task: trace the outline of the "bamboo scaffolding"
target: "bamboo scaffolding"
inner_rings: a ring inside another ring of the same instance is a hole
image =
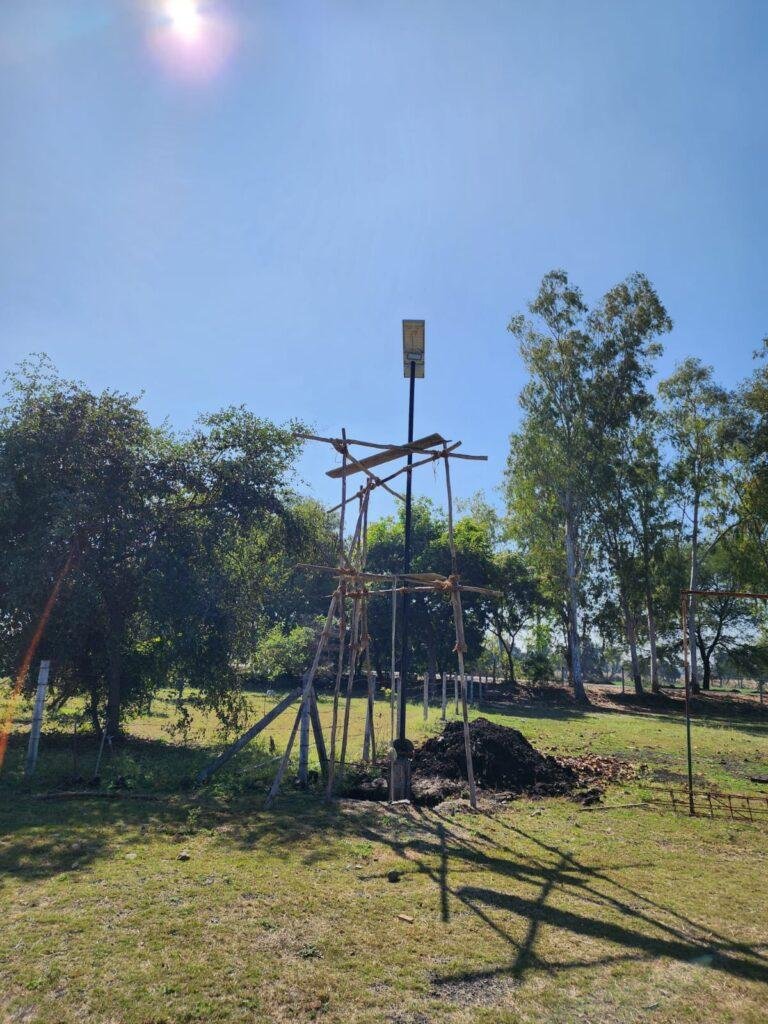
[[[300,692],[301,701],[280,764],[267,796],[266,806],[271,806],[280,789],[299,728],[303,721],[302,744],[306,746],[307,720],[311,726],[326,785],[326,800],[333,796],[337,765],[343,773],[349,749],[351,701],[357,667],[362,656],[367,683],[366,708],[362,755],[364,762],[376,757],[375,677],[371,668],[368,626],[368,603],[371,598],[387,596],[392,599],[390,738],[394,737],[394,718],[396,695],[395,676],[396,597],[400,593],[438,593],[450,599],[452,605],[459,672],[456,682],[460,689],[471,806],[478,806],[468,723],[467,686],[464,653],[466,649],[461,591],[497,597],[495,590],[461,583],[457,568],[449,458],[483,460],[487,457],[468,455],[456,451],[462,442],[447,443],[440,435],[430,435],[409,445],[384,445],[348,439],[344,428],[340,439],[307,434],[297,436],[330,444],[342,457],[342,465],[327,475],[341,479],[341,503],[329,511],[339,511],[338,544],[338,566],[301,563],[295,568],[332,575],[337,581],[311,666]],[[368,508],[371,493],[381,487],[402,501],[402,496],[386,485],[398,476],[443,458],[445,467],[451,568],[449,577],[433,572],[394,574],[366,572],[368,548]],[[333,631],[336,618],[339,644],[331,711],[330,740],[327,751],[314,683],[320,659]],[[381,478],[371,472],[371,467],[417,452],[427,452],[426,456]],[[345,507],[356,499],[359,503],[358,516],[348,545],[345,539]],[[347,495],[346,478],[356,472],[363,472],[368,479],[353,495]],[[347,678],[340,751],[337,757],[341,685],[346,668]],[[360,460],[348,450],[351,444],[380,450],[379,454]],[[427,451],[432,445],[441,444],[440,450]],[[304,748],[302,763],[306,766],[307,753]],[[352,605],[348,619],[347,603]]]
[[[428,457],[414,462],[409,466],[405,466],[385,477],[380,482],[387,483],[404,473],[411,473],[415,469],[421,466],[434,462],[439,459],[448,457],[475,461],[487,461],[487,456],[478,456],[455,452],[462,442],[455,442],[447,447],[446,449],[430,453]],[[339,504],[328,510],[331,513],[340,509],[343,505]],[[353,500],[354,495],[351,499],[343,498],[343,501]]]
[[[335,609],[338,603],[343,602],[343,592],[337,592],[332,597],[323,630],[318,643],[312,665],[305,679],[302,694],[302,703],[297,714],[295,723],[278,770],[266,800],[266,806],[270,807],[280,789],[281,782],[289,761],[292,748],[304,703],[308,701],[313,690],[314,680],[323,650],[331,633]]]

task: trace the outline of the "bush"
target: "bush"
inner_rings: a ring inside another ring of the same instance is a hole
[[[251,663],[251,667],[255,675],[269,682],[275,682],[286,677],[299,677],[307,670],[315,633],[310,627],[297,626],[287,632],[279,625],[274,627],[264,634],[259,641]]]

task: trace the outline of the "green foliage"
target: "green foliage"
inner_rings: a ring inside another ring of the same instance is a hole
[[[258,619],[259,573],[244,591],[234,567],[242,550],[266,531],[273,545],[294,543],[302,532],[302,513],[288,485],[288,475],[299,448],[292,424],[281,428],[238,407],[203,417],[191,432],[182,436],[151,426],[136,397],[107,391],[95,395],[79,383],[61,379],[43,358],[10,376],[6,405],[0,416],[0,542],[5,556],[0,567],[0,614],[7,625],[0,642],[3,669],[11,672],[32,637],[44,605],[69,556],[73,563],[43,639],[39,654],[54,659],[60,700],[78,693],[87,695],[95,728],[104,705],[109,732],[119,732],[122,713],[138,709],[161,682],[196,683],[225,719],[236,717],[239,705],[233,662],[243,654],[245,637]]]
[[[306,669],[316,634],[314,630],[306,626],[296,626],[288,630],[278,624],[261,635],[257,643],[252,657],[250,666],[255,675],[270,682],[276,682],[288,678],[298,680]]]

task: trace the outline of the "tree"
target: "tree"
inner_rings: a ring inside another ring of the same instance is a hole
[[[571,285],[565,272],[557,269],[545,275],[536,298],[529,305],[530,318],[522,314],[512,317],[507,328],[520,342],[521,353],[530,377],[519,398],[524,414],[522,427],[513,437],[506,471],[507,499],[515,532],[550,587],[559,592],[566,628],[571,678],[577,700],[586,702],[579,653],[579,586],[581,546],[589,472],[584,458],[589,446],[590,383],[592,375],[593,342],[585,330],[587,309],[579,289]],[[557,553],[556,560],[546,554],[547,544],[541,542],[541,533],[563,537],[551,550]]]
[[[237,407],[201,419],[191,434],[179,438],[166,427],[152,428],[136,397],[108,390],[96,395],[81,384],[61,379],[45,359],[23,365],[9,379],[9,390],[0,421],[0,539],[5,555],[0,571],[1,614],[8,625],[3,652],[6,667],[16,661],[35,629],[40,609],[70,553],[75,565],[46,634],[47,651],[59,664],[61,685],[88,695],[95,725],[102,696],[106,696],[106,729],[117,735],[124,708],[140,703],[158,682],[160,674],[185,673],[196,679],[221,710],[232,705],[232,661],[238,630],[228,575],[228,553],[241,535],[267,521],[280,521],[287,532],[294,529],[287,475],[299,448],[292,429],[278,427]]]
[[[515,673],[514,654],[517,636],[545,606],[544,598],[534,576],[520,555],[514,551],[503,550],[494,555],[490,575],[490,584],[501,596],[489,602],[489,623],[491,631],[504,651],[507,661],[509,681],[514,689],[517,682]]]
[[[409,664],[414,671],[427,671],[432,679],[440,671],[449,670],[454,658],[455,632],[451,603],[440,594],[413,594],[409,612],[411,626]],[[428,500],[420,499],[413,502],[412,531],[412,572],[437,571],[447,575],[452,571],[446,517]],[[487,531],[483,523],[464,515],[455,522],[455,536],[460,572],[465,580],[487,586],[490,576],[492,555]],[[372,571],[397,574],[402,569],[404,526],[404,512],[401,507],[397,518],[385,517],[370,525],[367,567]],[[381,599],[369,602],[369,633],[371,637],[372,659],[380,677],[388,674],[391,645],[391,604]],[[480,656],[487,623],[487,602],[479,595],[465,594],[463,600],[468,663]]]
[[[627,572],[623,564],[628,518],[628,504],[622,499],[610,527],[603,519],[602,490],[622,498],[620,470],[626,436],[641,420],[651,403],[645,384],[652,371],[652,359],[661,349],[653,339],[672,325],[650,282],[644,275],[634,274],[607,292],[591,313],[563,270],[546,274],[536,298],[528,307],[533,317],[513,316],[508,329],[520,340],[521,350],[530,378],[520,397],[525,419],[519,433],[513,435],[507,469],[507,496],[512,520],[529,556],[560,594],[566,628],[572,682],[577,699],[585,700],[579,646],[580,577],[584,571],[589,528],[596,520],[622,543],[611,548],[614,572],[621,557],[620,590]],[[552,544],[559,533],[563,541]]]
[[[729,394],[714,382],[712,369],[695,358],[690,357],[681,362],[670,377],[660,383],[659,392],[662,401],[661,420],[665,434],[674,454],[670,478],[682,512],[682,521],[690,521],[690,555],[689,590],[698,590],[702,555],[701,551],[703,514],[712,509],[720,489],[727,455],[724,443],[727,435]],[[691,685],[694,692],[698,692],[696,619],[697,599],[692,595],[688,605],[688,627],[691,668]]]
[[[743,580],[753,589],[764,591],[768,588],[768,337],[754,355],[759,364],[753,374],[743,383],[738,392],[738,401],[730,416],[734,443],[734,471],[728,479],[734,528],[732,532],[741,550],[741,571]]]

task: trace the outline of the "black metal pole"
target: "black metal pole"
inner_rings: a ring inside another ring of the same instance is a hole
[[[398,710],[398,741],[406,741],[406,694],[408,659],[408,615],[410,596],[407,591],[402,594],[401,628],[400,687]],[[412,472],[408,472],[406,480],[406,495],[404,533],[404,572],[409,574],[411,567],[412,498]],[[414,407],[416,362],[410,361],[408,429],[408,445],[412,444],[414,433]],[[414,453],[408,452],[407,465],[412,466]]]

